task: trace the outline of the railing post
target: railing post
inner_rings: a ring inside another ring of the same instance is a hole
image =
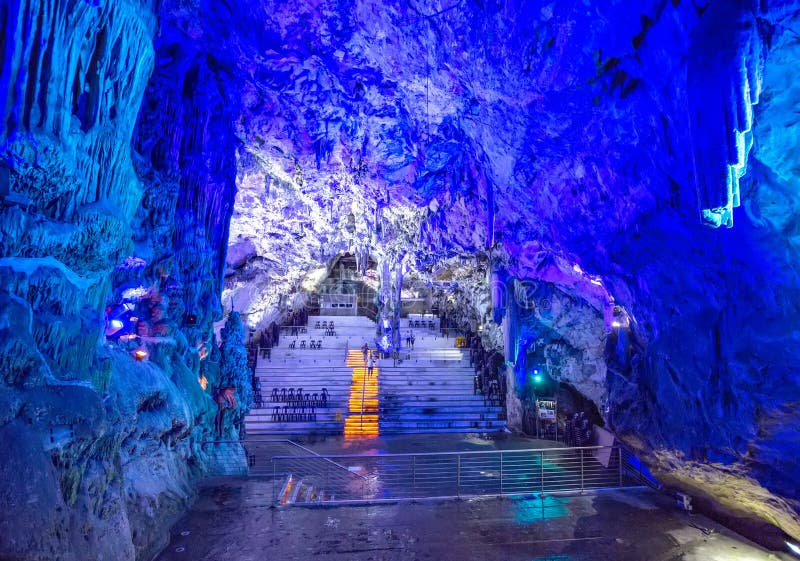
[[[457,454],[457,495],[460,499],[461,494],[460,493],[460,487],[461,465],[461,454]]]
[[[504,472],[503,469],[503,453],[501,450],[500,455],[500,494],[502,495],[504,490],[503,487]]]
[[[580,450],[580,458],[581,480],[581,493],[583,493],[584,489],[584,450],[582,447]]]
[[[412,494],[416,499],[416,471],[415,467],[416,461],[416,455],[412,456]]]
[[[545,488],[544,462],[544,451],[540,451],[540,483],[542,499],[543,500]]]

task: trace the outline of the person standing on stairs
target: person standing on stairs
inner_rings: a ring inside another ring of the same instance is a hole
[[[368,378],[371,378],[373,373],[374,365],[374,359],[372,355],[373,354],[370,354],[368,360]]]
[[[361,348],[364,362],[365,366],[367,362],[367,356],[369,352],[369,347],[367,342],[365,342]]]
[[[412,330],[411,332],[410,330],[409,335],[410,347],[413,351],[414,347],[415,337]]]

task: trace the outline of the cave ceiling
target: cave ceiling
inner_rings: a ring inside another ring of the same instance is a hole
[[[211,68],[229,103],[236,108],[235,134],[238,139],[238,185],[241,192],[232,224],[231,244],[241,237],[302,240],[304,257],[323,262],[342,250],[368,245],[381,251],[396,236],[420,269],[451,255],[484,251],[493,246],[513,256],[532,244],[585,257],[612,249],[616,237],[632,228],[641,217],[669,201],[686,215],[697,214],[687,122],[685,57],[703,4],[664,1],[566,2],[273,2],[261,1],[237,5],[221,2],[172,8],[159,41],[161,52],[184,51],[188,64],[204,64]],[[379,222],[393,223],[382,236],[373,235]],[[279,250],[265,241],[260,253]],[[345,223],[352,212],[356,228]]]

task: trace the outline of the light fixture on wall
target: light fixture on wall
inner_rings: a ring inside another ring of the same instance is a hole
[[[136,349],[133,354],[134,358],[138,361],[141,361],[148,357],[149,353],[144,349]]]
[[[621,306],[615,305],[613,309],[613,316],[612,320],[610,324],[612,328],[616,329],[623,328],[630,328],[630,318],[626,310]]]
[[[789,550],[795,555],[799,557],[800,557],[800,545],[790,542],[786,541],[788,542],[785,542]]]

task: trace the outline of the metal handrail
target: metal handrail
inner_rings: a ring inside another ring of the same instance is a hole
[[[362,374],[362,388],[360,416],[360,428],[363,429],[364,404],[365,399],[366,375],[366,369],[367,365],[364,363],[364,370],[365,370]]]
[[[621,446],[599,446],[569,447],[539,448],[513,449],[495,450],[461,451],[437,452],[392,453],[382,453],[378,455],[352,454],[335,454],[325,455],[326,458],[348,458],[379,457],[384,458],[410,456],[428,456],[432,455],[439,456],[472,455],[506,453],[533,453],[561,451],[595,450],[613,448],[625,448]],[[274,456],[275,459],[290,458],[300,459],[314,457],[312,456]],[[314,456],[319,456],[315,452]]]
[[[245,446],[249,444],[272,443],[283,443],[291,445],[300,449],[309,455],[281,456],[272,456],[271,461],[276,458],[285,459],[289,458],[302,460],[303,459],[320,459],[328,462],[358,478],[365,479],[364,477],[351,471],[346,467],[330,459],[330,456],[324,456],[295,442],[288,439],[249,439],[245,440],[230,440],[204,441],[201,445],[214,444],[237,444]]]
[[[625,447],[617,446],[564,447],[537,449],[383,454],[339,454],[326,457],[340,460],[366,476],[359,488],[344,481],[325,478],[324,483],[329,502],[356,503],[472,496],[516,496],[534,494],[561,494],[645,486],[651,482],[642,474],[641,465]],[[322,484],[319,471],[314,466],[315,457],[287,457],[275,456],[272,461],[277,465],[291,466],[292,472],[300,480]]]

